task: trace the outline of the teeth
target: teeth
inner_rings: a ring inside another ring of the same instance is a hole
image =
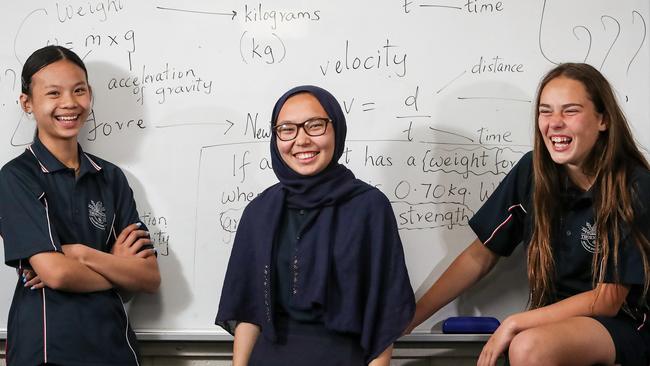
[[[306,159],[311,158],[317,155],[317,153],[315,152],[305,152],[301,153],[298,153],[294,155],[299,159]]]
[[[551,137],[551,141],[555,143],[567,143],[571,141],[572,139],[568,137],[564,137],[554,136],[555,137]]]
[[[73,115],[75,116],[61,116],[55,117],[59,120],[66,121],[72,121],[77,119],[78,117],[78,115]]]

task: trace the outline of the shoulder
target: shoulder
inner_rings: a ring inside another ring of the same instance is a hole
[[[392,212],[391,203],[384,193],[377,188],[363,183],[367,185],[367,189],[359,194],[356,195],[342,205],[347,210],[352,210],[357,214],[363,213],[372,215],[377,214],[381,214],[388,210]]]
[[[645,189],[647,191],[650,186],[650,170],[640,166],[638,166],[633,169],[631,176],[631,181],[634,186],[640,189]]]
[[[632,192],[633,198],[636,204],[640,205],[643,211],[649,211],[650,201],[650,170],[647,169],[641,166],[638,166],[633,169],[629,179],[630,185],[632,188]]]
[[[524,164],[532,167],[533,153],[532,149],[531,151],[526,152],[521,158],[519,161],[519,164]]]
[[[529,193],[532,185],[534,171],[533,168],[533,151],[529,151],[524,154],[507,175],[508,179],[504,179],[504,183],[514,185],[514,187],[520,194]]]
[[[514,170],[524,173],[532,174],[533,168],[533,151],[528,151],[522,156],[513,169]]]
[[[3,187],[6,185],[19,184],[23,184],[28,186],[34,190],[39,190],[41,177],[43,173],[36,158],[26,150],[22,154],[5,164],[0,170],[0,181]]]
[[[267,188],[250,201],[243,210],[242,216],[242,220],[249,218],[261,217],[267,214],[269,209],[277,205],[282,203],[284,196],[280,182]]]
[[[282,188],[280,183],[277,183],[267,188],[260,193],[252,200],[248,203],[247,207],[258,207],[263,205],[267,202],[272,200],[279,195],[283,195]]]

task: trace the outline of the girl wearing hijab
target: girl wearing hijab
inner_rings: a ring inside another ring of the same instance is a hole
[[[265,190],[246,207],[242,216],[233,247],[223,287],[216,323],[234,335],[233,365],[328,365],[388,365],[392,352],[392,345],[408,324],[414,312],[414,300],[394,215],[388,200],[379,190],[355,178],[352,172],[338,162],[344,150],[347,123],[340,105],[328,91],[314,86],[301,86],[289,90],[277,101],[272,114],[272,137],[270,143],[273,168],[279,182]]]

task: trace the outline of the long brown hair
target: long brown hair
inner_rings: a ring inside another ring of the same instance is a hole
[[[622,111],[608,82],[600,72],[590,65],[582,63],[564,63],[554,68],[544,76],[538,87],[535,108],[535,129],[533,160],[534,178],[533,199],[534,215],[531,242],[528,248],[528,276],[530,287],[530,308],[536,308],[550,304],[555,300],[554,276],[555,266],[551,241],[553,229],[561,208],[557,199],[564,183],[564,169],[552,160],[538,127],[540,96],[545,86],[554,78],[565,77],[580,82],[584,87],[597,112],[601,114],[607,126],[606,130],[601,132],[583,167],[585,174],[595,179],[592,187],[597,235],[592,264],[592,275],[593,285],[604,282],[606,273],[614,272],[614,282],[619,282],[618,259],[622,227],[629,227],[642,258],[644,270],[643,300],[647,295],[650,278],[650,241],[634,226],[635,213],[633,209],[636,193],[630,183],[630,176],[634,168],[640,166],[649,168],[648,162],[638,148]],[[613,271],[607,268],[611,264],[615,267]]]

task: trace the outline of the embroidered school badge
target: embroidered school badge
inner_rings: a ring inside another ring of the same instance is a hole
[[[594,253],[596,250],[596,237],[597,235],[596,226],[586,221],[586,225],[581,228],[581,233],[580,240],[583,247],[587,252]]]
[[[96,202],[91,200],[88,205],[89,213],[89,219],[92,224],[97,228],[101,230],[105,230],[107,223],[107,219],[105,209],[101,201]]]

